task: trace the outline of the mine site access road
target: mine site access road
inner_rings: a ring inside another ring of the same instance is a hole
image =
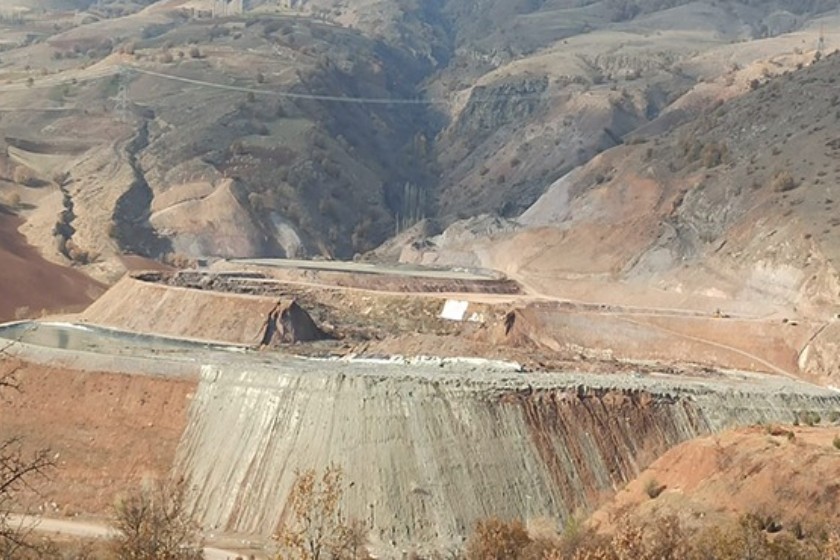
[[[118,533],[111,527],[102,523],[91,521],[77,521],[28,515],[11,515],[7,520],[10,527],[20,527],[25,531],[32,531],[90,539],[111,539]],[[209,546],[204,548],[204,555],[207,560],[232,560],[244,555],[241,553]]]
[[[440,269],[403,265],[393,266],[351,262],[347,261],[314,261],[294,259],[260,258],[254,259],[231,259],[227,261],[236,264],[241,264],[274,268],[311,270],[329,272],[341,272],[357,274],[391,275],[407,277],[442,279],[451,280],[495,280],[499,278],[490,273],[485,274],[464,269]]]
[[[486,303],[501,303],[510,302],[535,303],[544,302],[576,308],[569,310],[574,312],[622,316],[621,320],[742,356],[765,368],[767,372],[793,378],[792,373],[770,362],[760,355],[721,342],[680,332],[636,319],[644,317],[670,317],[705,318],[711,320],[726,320],[711,317],[707,312],[683,308],[651,307],[628,305],[610,305],[597,302],[557,297],[540,292],[518,275],[509,276],[522,287],[525,293],[521,294],[447,293],[429,293],[419,292],[413,295],[419,296],[454,298]],[[494,276],[456,270],[450,271],[397,266],[389,267],[364,263],[327,261],[323,262],[304,261],[289,259],[242,259],[229,261],[246,265],[290,269],[303,269],[370,274],[388,274],[411,277],[476,280],[491,280]],[[315,281],[284,281],[285,283],[309,286],[332,287]],[[739,315],[731,317],[741,320],[761,322],[768,321],[766,317]],[[401,295],[405,293],[347,287],[342,289]]]
[[[525,293],[518,294],[503,294],[472,292],[410,292],[414,296],[457,298],[473,301],[491,301],[547,302],[578,307],[577,311],[598,313],[661,316],[711,317],[708,312],[684,307],[668,307],[609,304],[603,302],[562,297],[543,293],[518,274],[508,274],[507,277],[519,284]],[[248,266],[294,270],[296,269],[354,274],[385,275],[431,279],[489,281],[504,278],[501,274],[497,276],[490,272],[456,269],[437,269],[403,265],[391,266],[343,261],[309,261],[296,259],[268,258],[250,259],[231,259],[226,262]],[[305,286],[331,288],[384,294],[407,295],[405,291],[393,291],[345,286],[335,286],[315,280],[292,280],[282,279],[282,283]],[[759,321],[768,319],[760,316],[741,314],[730,314],[730,318]]]

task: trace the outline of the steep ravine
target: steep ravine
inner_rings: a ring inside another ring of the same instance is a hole
[[[149,222],[153,193],[145,177],[143,169],[137,159],[137,154],[147,147],[149,143],[148,121],[143,121],[136,135],[126,146],[125,151],[128,163],[133,173],[133,179],[128,189],[119,198],[113,211],[114,235],[122,251],[160,259],[172,250],[170,240],[161,237]]]
[[[840,398],[833,392],[778,378],[741,378],[731,381],[692,381],[654,377],[621,380],[615,377],[550,374],[533,375],[509,372],[479,364],[407,366],[403,364],[338,363],[286,360],[264,367],[205,366],[176,459],[176,469],[195,485],[192,508],[203,525],[209,528],[270,535],[287,512],[285,502],[297,469],[322,468],[333,462],[343,467],[347,481],[344,508],[349,516],[364,519],[373,529],[373,541],[381,547],[456,546],[478,518],[495,515],[505,518],[549,517],[560,520],[591,507],[635,476],[666,449],[681,441],[728,427],[768,421],[791,421],[796,410],[828,411],[840,407]]]

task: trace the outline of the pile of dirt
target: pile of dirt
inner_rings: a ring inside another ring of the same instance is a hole
[[[794,325],[790,321],[742,319],[697,313],[563,302],[542,302],[527,303],[491,317],[486,327],[476,332],[476,339],[490,342],[511,354],[528,349],[536,356],[544,356],[540,361],[573,360],[607,365],[618,362],[644,370],[650,365],[675,371],[697,369],[712,372],[722,369],[771,373],[786,376],[796,376],[814,381],[829,379],[816,366],[800,359],[802,349],[817,335],[829,331],[820,323],[798,323]],[[833,346],[822,344],[820,348],[826,354]]]
[[[383,339],[408,332],[422,334],[432,333],[440,335],[456,334],[462,329],[459,323],[439,318],[445,300],[440,298],[358,291],[283,283],[256,273],[223,273],[205,274],[193,272],[174,274],[152,272],[124,278],[81,314],[83,321],[141,333],[158,334],[253,346],[258,346],[265,337],[270,314],[291,302],[309,317],[295,313],[293,342],[335,339],[332,348],[342,354],[353,344]],[[319,346],[315,353],[326,350]]]
[[[602,376],[586,374],[529,373],[485,360],[341,360],[319,361],[286,358],[266,362],[230,361],[204,366],[178,457],[178,471],[195,484],[193,511],[203,525],[270,536],[291,509],[286,497],[296,469],[322,468],[334,462],[342,467],[348,484],[341,510],[371,523],[373,542],[385,545],[447,545],[467,534],[477,519],[491,515],[519,519],[547,516],[564,521],[573,513],[596,506],[677,442],[735,426],[784,421],[803,408],[827,415],[840,401],[835,394],[799,383],[760,375],[753,379],[687,380],[666,376]],[[219,440],[235,442],[220,448]],[[391,551],[381,557],[400,557]]]
[[[624,516],[652,519],[656,515],[676,514],[689,526],[722,524],[744,514],[753,514],[772,521],[780,530],[789,531],[800,526],[812,529],[826,523],[835,525],[840,519],[839,485],[836,481],[840,475],[840,452],[837,447],[839,428],[830,418],[821,418],[813,412],[804,411],[801,415],[804,421],[820,424],[814,427],[773,425],[752,427],[688,441],[670,450],[652,464],[612,500],[593,515],[590,522],[607,531],[615,521]]]
[[[153,334],[250,346],[258,345],[265,331],[267,318],[277,304],[277,297],[243,295],[174,287],[125,277],[81,314],[82,321],[140,333]]]
[[[24,238],[17,230],[22,222],[19,218],[5,211],[0,206],[0,295],[0,322],[34,316],[50,312],[82,310],[104,291],[105,287],[77,270],[52,263],[42,258],[35,249],[27,244]]]

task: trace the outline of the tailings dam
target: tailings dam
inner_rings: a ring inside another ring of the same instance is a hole
[[[114,437],[156,448],[156,461],[135,470],[136,478],[173,471],[191,481],[190,508],[207,530],[268,537],[289,513],[286,502],[296,471],[338,464],[345,472],[344,512],[367,523],[373,545],[396,556],[404,549],[458,546],[477,520],[493,515],[505,518],[551,518],[560,523],[574,513],[590,509],[633,477],[671,446],[699,435],[761,422],[789,422],[802,410],[827,414],[840,408],[838,393],[784,377],[741,373],[710,373],[703,378],[666,375],[599,375],[575,373],[525,373],[512,364],[480,360],[406,359],[360,360],[313,359],[147,336],[88,326],[42,323],[18,323],[0,328],[4,365],[22,368],[25,391],[38,391],[37,383],[50,383],[51,391],[30,399],[34,417],[80,413],[93,404],[102,414],[85,413],[86,430],[92,435],[82,456],[68,452],[68,463],[56,471],[56,492],[62,492],[61,477],[70,477],[78,510],[102,508],[105,488],[93,486],[92,477],[79,475],[89,455],[105,455]],[[111,388],[97,394],[95,402],[68,404],[66,395],[81,383],[105,383]],[[142,462],[141,451],[128,451],[126,456],[100,460]],[[41,436],[44,443],[64,446],[61,431]],[[39,374],[38,364],[46,360],[64,365]],[[175,394],[165,389],[172,383],[180,388]],[[13,425],[26,431],[21,418]],[[124,476],[114,464],[114,477]]]

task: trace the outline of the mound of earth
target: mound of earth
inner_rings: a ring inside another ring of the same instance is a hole
[[[44,478],[32,478],[33,488],[16,498],[47,516],[70,516],[82,514],[103,514],[110,511],[118,495],[136,489],[141,482],[167,476],[174,458],[176,447],[187,422],[187,412],[197,381],[166,376],[125,375],[90,371],[81,371],[24,362],[0,355],[0,374],[14,372],[20,391],[4,393],[0,414],[0,442],[12,437],[19,438],[25,458],[47,447],[56,467],[47,472]]]
[[[83,309],[104,291],[104,287],[78,270],[57,265],[47,261],[39,255],[36,249],[28,245],[25,239],[17,230],[22,220],[0,208],[0,299],[0,321],[5,321],[38,315],[47,312],[77,311]]]
[[[746,513],[770,520],[782,531],[792,531],[803,526],[810,530],[823,525],[836,525],[840,518],[840,501],[836,498],[840,487],[836,482],[840,471],[840,453],[836,444],[840,429],[813,413],[802,412],[803,422],[823,421],[821,426],[760,426],[731,431],[686,442],[665,453],[591,517],[591,521],[602,529],[609,529],[612,523],[624,516],[646,519],[675,514],[689,526],[722,525]]]

